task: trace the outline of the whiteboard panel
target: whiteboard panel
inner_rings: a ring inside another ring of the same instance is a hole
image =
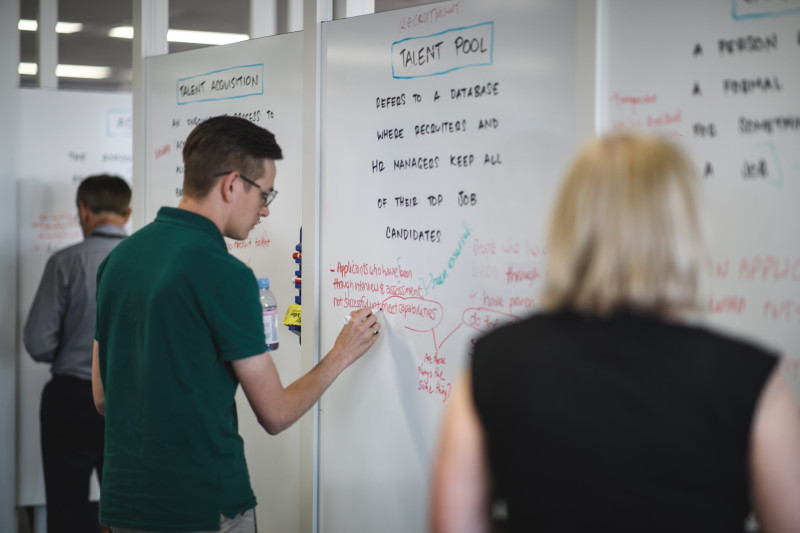
[[[40,448],[39,411],[42,388],[50,378],[50,365],[33,362],[22,344],[22,329],[40,281],[47,260],[55,251],[82,240],[82,232],[77,220],[75,197],[80,181],[88,175],[99,173],[117,174],[130,182],[132,170],[132,102],[130,94],[34,90],[21,89],[20,97],[19,145],[23,153],[17,158],[18,238],[18,271],[19,275],[18,324],[19,351],[17,456],[18,460],[17,505],[43,505],[45,500]],[[96,483],[92,491],[97,497]]]
[[[440,417],[454,382],[466,363],[474,339],[494,326],[516,320],[536,310],[545,266],[544,229],[554,189],[574,149],[576,2],[535,1],[461,1],[440,3],[324,24],[321,250],[321,345],[331,346],[348,312],[364,305],[380,308],[381,335],[373,349],[340,377],[322,398],[320,418],[320,530],[325,533],[343,531],[425,531],[430,465]]]
[[[150,58],[147,62],[146,220],[151,221],[161,206],[178,206],[183,182],[182,146],[190,131],[203,119],[222,114],[237,114],[273,132],[282,148],[285,160],[276,162],[277,172],[275,188],[280,193],[270,207],[270,214],[242,242],[226,239],[230,252],[251,267],[257,276],[270,278],[272,291],[278,300],[278,313],[281,318],[298,293],[291,280],[297,267],[291,256],[299,240],[301,213],[302,33],[295,33]],[[269,436],[257,422],[242,391],[237,396],[240,432],[244,440],[251,481],[258,501],[257,518],[259,523],[274,531],[299,531],[300,432],[297,425],[276,436]],[[279,333],[280,348],[272,356],[283,381],[286,385],[300,376],[300,353],[298,337],[281,326]]]
[[[652,0],[633,2],[609,0],[600,9],[601,25],[599,45],[602,52],[599,104],[602,130],[631,127],[673,135],[690,153],[700,175],[713,236],[708,270],[712,280],[707,308],[709,323],[776,349],[785,354],[784,368],[800,400],[800,209],[800,46],[798,40],[800,1],[760,2],[733,0],[656,2]]]

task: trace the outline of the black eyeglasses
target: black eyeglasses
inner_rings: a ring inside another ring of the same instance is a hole
[[[278,191],[274,189],[268,190],[263,188],[240,172],[238,173],[239,177],[246,182],[254,186],[259,189],[262,194],[262,207],[266,207],[270,205],[277,195]],[[233,171],[226,171],[222,172],[214,173],[214,177],[220,177],[228,174]]]

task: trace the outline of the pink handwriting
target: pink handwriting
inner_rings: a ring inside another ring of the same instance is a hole
[[[707,267],[709,275],[713,278],[722,279],[727,279],[729,271],[729,263],[727,260],[719,261],[715,261],[709,260],[707,263]]]
[[[487,256],[496,254],[496,244],[494,241],[482,242],[478,239],[476,237],[473,241],[473,252],[475,256]]]
[[[536,267],[526,270],[515,270],[513,267],[509,266],[506,272],[506,283],[509,284],[527,281],[529,286],[532,286],[534,281],[540,278],[541,274]]]
[[[335,278],[332,283],[334,289],[345,291],[368,292],[385,296],[420,297],[422,293],[422,287],[418,285],[414,287],[402,285],[387,284],[383,282],[375,281],[349,280],[342,280]]]
[[[74,215],[70,214],[60,214],[52,215],[40,214],[38,220],[31,223],[31,228],[48,231],[62,231],[80,227]]]
[[[767,301],[764,304],[763,313],[763,317],[769,320],[779,320],[788,321],[794,318],[800,318],[800,301],[784,300],[779,302]]]
[[[714,299],[714,297],[709,297],[708,308],[708,312],[712,314],[726,313],[731,314],[742,314],[745,310],[747,306],[747,300],[743,297],[736,295]]]
[[[421,332],[430,331],[437,327],[442,320],[443,312],[442,307],[440,303],[422,298],[405,298],[395,296],[385,299],[379,306],[383,312],[389,315],[401,316],[406,321],[405,328]]]
[[[472,277],[479,279],[498,279],[498,274],[496,266],[491,264],[475,261],[472,266]]]
[[[155,155],[155,159],[158,159],[167,154],[171,152],[171,146],[172,145],[168,144],[163,147],[159,149],[157,149]]]
[[[436,382],[436,392],[442,396],[442,403],[446,402],[449,398],[451,389],[451,384],[449,383],[444,384],[440,382]]]
[[[462,314],[462,320],[464,324],[475,329],[483,332],[487,332],[501,325],[519,321],[519,318],[513,315],[504,313],[490,309],[484,308],[468,308]]]
[[[342,263],[338,261],[336,269],[330,269],[331,272],[339,273],[343,279],[348,275],[377,276],[401,278],[408,279],[412,277],[413,273],[411,269],[403,269],[399,264],[395,265],[382,265],[365,263],[349,262]]]
[[[673,113],[665,112],[658,115],[649,115],[647,118],[646,124],[648,128],[662,127],[668,125],[680,123],[682,119],[681,111],[679,109]]]
[[[257,238],[250,238],[241,241],[231,240],[227,240],[227,247],[228,251],[255,248],[268,248],[271,242],[268,238],[259,237]]]
[[[621,94],[620,92],[616,92],[608,98],[619,107],[623,106],[630,105],[632,113],[636,113],[636,105],[651,104],[657,102],[657,95],[651,94],[646,94],[642,96],[637,96]]]
[[[503,246],[503,251],[508,254],[512,254],[517,255],[519,254],[520,247],[518,243],[509,241],[506,245]]]
[[[442,7],[433,8],[425,11],[421,11],[412,15],[402,17],[400,23],[400,30],[410,29],[417,26],[424,26],[433,24],[451,16],[457,16],[459,13],[459,8],[460,0],[453,2],[449,5]]]
[[[378,299],[371,299],[365,296],[361,296],[360,298],[352,298],[348,296],[340,297],[333,296],[333,307],[337,307],[347,309],[360,309],[364,307],[370,307],[374,309],[379,309],[382,304],[382,300]]]
[[[533,245],[527,244],[526,253],[531,256],[536,257],[547,254],[546,248],[537,245]]]
[[[418,373],[422,376],[428,378],[432,377],[434,373],[430,370],[424,369],[421,364],[418,368]]]
[[[800,281],[800,257],[791,258],[787,257],[777,257],[773,255],[758,255],[751,258],[743,258],[740,263],[738,276],[740,280],[753,281],[775,281],[785,279],[789,279],[794,282]]]
[[[537,303],[535,299],[531,297],[527,296],[513,296],[509,298],[508,308],[509,314],[513,314],[516,310],[518,308],[524,309],[528,310],[536,307]]]
[[[419,365],[417,369],[419,376],[417,384],[417,390],[432,395],[436,394],[441,398],[442,402],[446,402],[449,397],[452,386],[450,381],[444,376],[444,366],[446,362],[444,357],[439,357],[436,353],[432,356],[426,352],[423,363]]]

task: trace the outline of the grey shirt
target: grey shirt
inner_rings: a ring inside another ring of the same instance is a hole
[[[51,363],[51,372],[55,375],[65,375],[90,380],[92,359],[96,305],[96,274],[99,265],[108,254],[126,235],[124,228],[114,225],[101,225],[91,232],[84,241],[58,251],[48,259],[42,278],[24,326],[23,339],[25,347],[35,361]]]

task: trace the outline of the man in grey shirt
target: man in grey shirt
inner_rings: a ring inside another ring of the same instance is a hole
[[[23,338],[26,349],[34,360],[51,364],[52,379],[43,390],[40,410],[41,444],[47,508],[47,533],[99,531],[97,504],[89,501],[89,487],[92,470],[97,468],[99,480],[102,471],[104,432],[103,417],[98,414],[93,403],[91,380],[92,353],[96,307],[96,274],[99,264],[126,235],[124,227],[130,216],[131,189],[121,177],[107,175],[98,175],[85,178],[78,187],[76,200],[84,241],[59,251],[49,258],[24,327]]]

